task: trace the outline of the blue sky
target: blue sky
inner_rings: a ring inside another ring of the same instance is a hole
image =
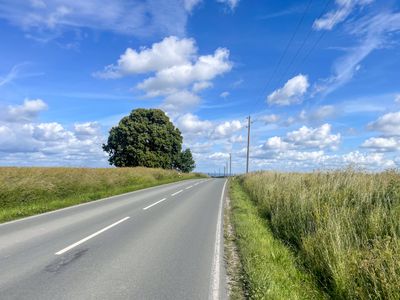
[[[252,124],[250,170],[262,169],[303,171],[340,168],[350,165],[375,171],[400,166],[400,5],[397,1],[357,0],[252,1],[248,0],[116,0],[106,4],[99,0],[76,1],[66,0],[0,0],[0,129],[0,165],[41,166],[77,166],[100,167],[108,166],[106,154],[101,151],[101,144],[106,140],[108,130],[133,109],[140,107],[155,107],[164,109],[184,134],[184,147],[190,147],[196,159],[197,170],[213,172],[223,168],[231,152],[234,172],[244,172],[247,139],[246,117],[251,114]]]

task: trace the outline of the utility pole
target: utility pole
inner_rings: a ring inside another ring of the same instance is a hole
[[[226,166],[224,166],[224,177],[226,177]]]
[[[230,170],[229,175],[232,176],[232,153],[230,153],[229,156],[229,172]]]
[[[226,164],[226,168],[227,172],[226,170],[226,175],[228,178],[229,174],[229,165],[227,160]]]
[[[247,146],[247,154],[246,169],[246,173],[250,172],[249,171],[249,155],[250,139],[250,134],[251,120],[251,116],[249,115],[247,119],[248,119],[248,123],[247,127],[248,131]]]

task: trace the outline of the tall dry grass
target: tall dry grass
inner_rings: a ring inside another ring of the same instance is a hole
[[[378,174],[371,174],[347,170],[342,172],[316,172],[311,174],[262,172],[251,174],[242,178],[242,184],[260,209],[261,213],[267,220],[275,236],[280,238],[294,250],[323,287],[334,299],[400,299],[400,174],[392,170]]]
[[[0,167],[0,222],[47,211],[96,199],[108,196],[131,191],[159,184],[197,177],[201,176],[198,174],[179,174],[174,171],[158,169],[139,168],[26,168]]]

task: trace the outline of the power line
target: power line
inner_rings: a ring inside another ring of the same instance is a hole
[[[313,31],[313,28],[311,27],[308,32],[305,38],[300,46],[297,50],[295,54],[285,70],[279,78],[278,83],[285,77],[290,70],[302,50],[310,37]],[[320,14],[317,19],[320,19],[327,11],[332,0],[327,0],[325,5],[324,8]],[[320,40],[321,40],[325,33],[325,31],[323,31],[321,35],[317,39],[315,44],[314,42],[314,46],[316,46]],[[335,14],[334,18],[334,20],[336,16]]]
[[[264,90],[261,91],[261,94],[257,99],[259,98],[264,99],[264,95],[268,89],[269,86],[275,76],[275,75],[279,69],[283,61],[283,60],[287,53],[304,20],[306,15],[308,12],[313,0],[309,0],[308,4],[303,12],[301,17],[293,33],[288,41],[288,42],[277,63],[273,71],[268,79],[266,84]]]

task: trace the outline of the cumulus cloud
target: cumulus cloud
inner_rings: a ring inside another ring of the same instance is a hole
[[[213,138],[222,138],[229,137],[234,133],[240,130],[244,127],[242,123],[241,122],[237,120],[232,120],[234,121],[227,121],[220,124],[216,126],[212,134]]]
[[[153,44],[151,48],[143,48],[139,51],[129,48],[122,54],[115,65],[106,66],[104,71],[95,73],[95,76],[106,78],[118,78],[124,76],[159,71],[174,66],[178,66],[188,64],[197,51],[195,40],[186,38],[180,39],[174,36],[164,38],[161,42]]]
[[[290,143],[284,141],[281,137],[277,136],[275,136],[268,139],[263,146],[264,149],[268,150],[272,150],[282,152],[287,150],[293,146],[289,144]]]
[[[314,128],[304,126],[296,130],[286,133],[286,136],[282,138],[283,137],[276,136],[269,138],[265,143],[262,148],[265,150],[271,150],[277,152],[284,152],[288,150],[311,149],[323,149],[327,148],[332,149],[336,149],[340,143],[341,136],[340,133],[334,134],[331,131],[331,124],[323,124],[322,126]]]
[[[78,139],[84,139],[91,136],[95,136],[100,134],[100,125],[97,123],[99,122],[87,122],[83,123],[75,123],[74,126],[74,132]]]
[[[202,81],[204,82],[196,82],[193,84],[192,91],[196,93],[203,91],[205,89],[209,88],[213,86],[212,82],[206,81]]]
[[[388,113],[380,117],[375,121],[368,124],[367,128],[370,130],[378,131],[389,135],[396,135],[396,136],[400,135],[400,111],[398,112],[394,112]]]
[[[45,123],[36,121],[41,110],[48,108],[44,101],[40,100],[27,100],[21,105],[9,106],[5,116],[0,117],[0,163],[4,165],[47,165],[106,166],[106,157],[101,149],[101,145],[104,139],[100,131],[99,125],[95,122],[77,123],[73,126],[73,130],[68,130],[61,124],[57,122],[51,122]]]
[[[392,152],[400,150],[400,141],[398,137],[374,137],[367,139],[362,145],[362,147],[371,149],[378,152]]]
[[[338,24],[344,21],[351,13],[356,7],[362,7],[367,5],[373,2],[375,0],[335,0],[337,9],[333,11],[327,12],[324,16],[314,21],[313,28],[317,30],[331,30]]]
[[[172,115],[172,116],[181,113],[186,112],[197,106],[200,102],[200,97],[193,93],[186,90],[182,90],[171,94],[166,97],[161,107],[163,109]]]
[[[362,153],[358,151],[353,151],[342,156],[342,160],[344,164],[352,164],[358,167],[369,168],[374,167],[380,169],[391,168],[395,167],[395,162],[392,160],[385,157],[383,153]]]
[[[275,105],[286,106],[301,103],[303,99],[304,94],[307,92],[309,85],[308,79],[306,75],[299,74],[286,82],[284,86],[280,89],[276,90],[267,97],[267,102],[271,105]]]
[[[306,126],[302,127],[298,130],[287,133],[287,140],[294,145],[306,148],[320,148],[320,149],[328,147],[335,149],[339,145],[341,137],[340,133],[336,134],[331,133],[331,124],[323,124],[322,126],[315,128],[310,128]]]
[[[229,153],[217,152],[215,152],[208,156],[208,158],[216,160],[225,160],[229,158]]]
[[[229,138],[229,142],[233,144],[236,143],[242,143],[246,140],[245,139],[242,135],[233,135],[233,136]]]
[[[146,79],[137,85],[137,88],[146,92],[148,96],[163,95],[167,94],[177,89],[185,88],[194,83],[199,82],[209,81],[215,78],[215,77],[231,70],[232,64],[229,60],[229,51],[224,48],[220,48],[215,51],[213,55],[209,55],[199,56],[194,62],[181,65],[175,65],[171,67],[160,70],[152,77]]]
[[[164,96],[165,100],[161,107],[171,114],[181,113],[193,108],[200,103],[200,98],[196,95],[201,91],[212,86],[212,80],[217,77],[231,70],[233,64],[229,59],[229,50],[225,48],[217,48],[213,54],[205,55],[198,55],[198,51],[194,39],[183,38],[181,39],[174,36],[170,36],[157,43],[153,44],[150,48],[143,48],[140,50],[128,49],[120,57],[116,64],[109,65],[101,72],[94,73],[95,76],[102,78],[118,78],[124,76],[139,74],[152,74],[136,85],[136,88],[143,91],[146,97],[153,97]]]
[[[39,113],[46,109],[47,109],[47,104],[43,100],[39,99],[33,100],[35,99],[25,99],[23,105],[11,105],[7,107],[3,113],[0,113],[0,120],[2,119],[9,122],[24,122],[31,121],[37,117]]]
[[[188,113],[179,117],[176,121],[177,126],[184,134],[195,135],[197,134],[206,135],[208,131],[212,128],[212,124],[210,121],[206,120],[200,120],[199,117],[190,113]]]

